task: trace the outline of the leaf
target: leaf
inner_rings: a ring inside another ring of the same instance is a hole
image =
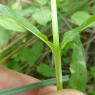
[[[26,62],[30,64],[34,64],[36,61],[40,56],[43,50],[43,43],[39,41],[35,43],[32,47],[33,48],[28,47],[30,48],[25,48],[21,51],[15,56],[16,60],[21,60]]]
[[[72,15],[71,18],[75,23],[75,24],[80,25],[84,22],[90,17],[92,16],[87,12],[85,11],[78,11]]]
[[[73,51],[71,65],[70,64],[71,77],[69,82],[69,86],[74,89],[77,89],[81,91],[85,91],[86,87],[87,79],[87,74],[86,61],[83,47],[79,37],[79,35],[75,38],[77,39],[73,42],[73,46],[71,47],[73,47]]]
[[[20,32],[25,32],[27,30],[25,28],[21,27],[19,23],[18,23],[14,20],[7,16],[1,16],[0,14],[0,26],[8,30],[10,30]]]
[[[47,86],[51,85],[56,83],[56,79],[54,77],[53,79],[43,80],[40,82],[30,84],[23,86],[11,89],[7,90],[0,91],[0,95],[12,95],[16,93],[23,92],[29,90],[35,89]],[[62,81],[65,82],[69,80],[69,76],[67,75],[65,76],[64,76]]]
[[[92,66],[89,71],[89,77],[90,79],[94,79],[95,81],[95,66]]]
[[[20,15],[19,12],[16,11],[1,4],[0,5],[0,14],[1,18],[2,16],[6,17],[4,16],[9,17],[19,23],[20,26],[26,29],[31,32],[36,36],[46,43],[51,49],[53,47],[50,45],[52,45],[50,41],[49,43],[47,36],[46,36],[39,31],[32,23],[25,18]],[[4,19],[3,18],[3,20],[4,20]]]
[[[82,31],[88,27],[95,22],[95,15],[93,16],[92,16],[82,24],[78,27],[69,31],[64,33],[63,38],[61,45],[61,50],[65,48],[66,45],[74,40],[79,33],[81,33],[81,31]]]
[[[45,5],[48,1],[49,0],[36,0],[36,2],[37,2],[41,5]]]
[[[0,48],[5,44],[7,43],[11,35],[12,34],[8,31],[0,27]]]
[[[65,48],[66,46],[67,45],[73,41],[73,39],[74,41],[77,35],[78,35],[77,28],[76,29],[72,29],[72,30],[64,33],[63,38],[61,45],[61,50]]]
[[[53,68],[50,66],[46,64],[41,64],[37,66],[37,72],[42,75],[46,77],[51,77],[55,76],[55,72]]]
[[[51,13],[49,9],[47,8],[38,8],[33,14],[32,16],[36,22],[44,26],[50,21],[51,21]]]
[[[7,68],[12,69],[12,70],[21,72],[22,70],[21,64],[18,63],[13,60],[11,60],[9,61],[4,64]]]
[[[18,11],[20,15],[21,14],[23,16],[27,17],[32,16],[33,12],[35,12],[37,8],[33,7],[28,7],[28,8],[21,10]]]
[[[69,0],[61,0],[61,6],[65,6],[61,8],[63,9],[61,10],[65,10],[63,11],[68,12],[69,7],[70,3]]]
[[[69,7],[69,11],[68,9],[69,14],[71,14],[75,12],[80,9],[81,10],[88,10],[88,0],[80,0],[82,1],[76,0],[69,0],[70,3],[68,7]]]

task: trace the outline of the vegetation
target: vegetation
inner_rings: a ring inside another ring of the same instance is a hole
[[[81,91],[86,92],[90,95],[95,95],[95,90],[94,92],[95,84],[95,55],[94,50],[95,41],[94,43],[95,37],[95,13],[94,11],[95,7],[94,2],[95,4],[95,0],[81,0],[83,1],[75,0],[22,0],[1,0],[0,9],[0,64],[4,64],[5,65],[9,68],[35,77],[39,79],[45,79],[45,81],[41,81],[44,83],[43,87],[44,86],[56,83],[58,90],[62,90],[66,87],[80,90]],[[1,92],[0,93],[4,93],[1,95],[9,95],[9,93],[13,94],[14,93],[30,89],[34,89],[33,84],[30,84],[30,85]],[[41,83],[37,84],[34,84],[37,88],[42,86]],[[55,79],[50,79],[48,78],[53,78],[56,77],[56,81]],[[65,81],[66,83],[62,82]],[[63,80],[62,78],[63,75]]]

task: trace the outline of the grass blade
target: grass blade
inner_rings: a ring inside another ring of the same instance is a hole
[[[16,93],[25,91],[39,88],[46,86],[55,84],[56,83],[56,79],[54,78],[52,79],[44,80],[40,82],[36,83],[34,83],[27,85],[15,88],[7,90],[0,91],[0,95],[11,95]],[[63,82],[65,82],[69,80],[69,76],[67,75],[63,77]]]

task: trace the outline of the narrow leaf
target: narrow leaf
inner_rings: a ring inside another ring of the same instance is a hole
[[[46,36],[39,31],[30,21],[23,17],[16,11],[12,9],[7,7],[8,6],[2,5],[0,3],[0,16],[8,16],[12,19],[19,23],[20,26],[26,29],[31,32],[36,36],[46,43],[49,47],[52,47],[50,42],[48,40],[47,36]]]
[[[8,30],[10,30],[18,32],[25,32],[27,30],[25,28],[21,27],[21,25],[14,20],[7,16],[2,15],[4,16],[0,15],[0,26]]]
[[[39,88],[46,86],[51,85],[56,83],[56,79],[55,78],[53,79],[43,80],[43,81],[36,83],[29,84],[24,86],[19,87],[7,90],[0,91],[0,95],[13,95],[13,94],[25,91]],[[69,76],[68,75],[63,77],[63,82],[65,82],[69,80]]]
[[[71,77],[69,82],[69,86],[74,89],[77,89],[81,91],[85,91],[87,80],[87,74],[86,61],[83,47],[79,37],[77,37],[75,41],[73,43],[73,51],[71,65],[70,64]]]

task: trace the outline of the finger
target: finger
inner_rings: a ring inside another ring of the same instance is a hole
[[[17,87],[20,86],[21,86],[32,83],[38,82],[39,80],[24,74],[19,73],[8,69],[3,66],[0,65],[0,90],[4,90]],[[37,95],[38,91],[38,89],[34,90],[26,91],[21,93],[15,94],[18,95],[31,95],[32,92],[33,95]]]
[[[48,86],[46,87],[40,88],[38,94],[39,95],[46,95],[50,92],[53,93],[51,92],[56,92],[57,90],[56,86]]]
[[[47,94],[44,95],[87,95],[79,91],[72,89],[65,89],[60,92],[54,91],[56,92],[51,92]]]

